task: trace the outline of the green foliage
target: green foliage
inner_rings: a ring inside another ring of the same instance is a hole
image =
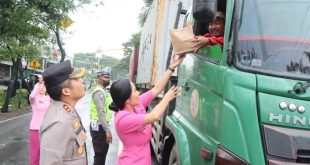
[[[74,55],[73,64],[76,67],[83,67],[87,68],[91,67],[91,66],[93,62],[95,57],[95,53],[78,53]]]
[[[0,51],[1,55],[0,60],[5,60],[17,58],[21,58],[25,57],[26,59],[33,58],[37,55],[40,50],[40,46],[43,40],[48,38],[49,34],[49,30],[44,28],[40,24],[40,20],[37,16],[39,13],[39,11],[30,7],[27,2],[23,1],[19,1],[7,1],[0,3]]]
[[[122,58],[116,66],[112,67],[112,71],[111,74],[113,79],[116,80],[122,78],[127,78],[128,76],[129,67],[130,55],[127,55],[123,58]]]
[[[139,45],[140,44],[140,40],[141,32],[136,33],[132,34],[130,41],[130,43],[133,45],[130,45],[134,47]]]
[[[16,81],[18,73],[22,73],[22,59],[26,59],[28,61],[37,58],[43,54],[44,44],[51,35],[51,34],[55,34],[58,45],[62,54],[62,58],[64,60],[65,52],[62,46],[61,37],[59,32],[61,19],[68,18],[69,12],[74,12],[81,4],[90,3],[90,0],[5,0],[0,1],[0,61],[5,60],[11,60],[13,64],[12,69],[11,79]],[[9,102],[10,93],[6,94],[8,95],[1,111],[6,113]],[[6,91],[11,91],[12,86],[9,86],[10,89]]]
[[[140,37],[141,33],[139,32],[137,33],[135,33],[131,35],[131,39],[129,41],[122,44],[124,52],[124,56],[130,56],[132,54],[133,50],[133,48],[139,45],[140,41]]]
[[[3,102],[5,98],[5,90],[4,89],[0,89],[0,105],[3,105]]]
[[[103,55],[99,62],[99,65],[102,67],[112,67],[118,64],[119,63],[119,59],[117,59],[113,57],[105,55]]]
[[[12,108],[13,110],[17,110],[19,105],[19,100],[21,104],[20,103],[20,108],[24,108],[29,106],[28,99],[28,94],[27,90],[23,89],[19,89],[15,92],[17,92],[15,96],[11,98],[10,104],[11,102]]]
[[[133,49],[140,44],[140,40],[141,32],[137,32],[137,33],[132,34],[131,38],[126,42],[122,44],[124,52],[124,58],[122,59],[121,60],[118,65],[112,68],[112,76],[119,78],[124,78],[126,77],[129,70],[130,57],[132,53],[134,50]],[[150,8],[153,2],[153,0],[144,0],[144,2],[145,6],[144,6],[139,14],[138,19],[139,17],[139,24],[142,28],[145,21]]]
[[[93,74],[93,72],[101,69],[104,67],[111,67],[111,68],[119,64],[119,60],[110,56],[104,55],[103,55],[101,59],[99,59],[95,57],[95,53],[78,53],[74,55],[73,64],[74,66],[79,67],[83,67],[87,68],[88,71],[89,69],[89,73],[85,76],[88,81],[91,82],[95,82],[96,76],[95,78],[95,74]]]
[[[90,0],[37,0],[28,0],[29,4],[40,11],[42,13],[41,14],[37,16],[41,19],[41,23],[47,28],[51,30],[55,35],[57,44],[59,48],[61,55],[61,61],[63,61],[64,60],[66,55],[65,50],[63,47],[62,39],[60,33],[60,29],[66,27],[61,27],[61,22],[65,20],[70,20],[68,16],[69,12],[74,12],[76,9],[84,4],[87,4],[91,2]]]
[[[75,11],[79,7],[85,4],[91,3],[91,0],[29,0],[12,0],[8,1],[0,1],[0,60],[9,60],[17,58],[24,58],[27,60],[35,59],[42,55],[42,47],[50,37],[52,33],[56,33],[57,30],[59,30],[61,20],[68,18],[68,14]],[[57,37],[57,42],[61,42],[60,36]],[[59,43],[60,46],[63,43]]]
[[[21,103],[20,107],[24,108],[29,107],[28,98],[28,94],[27,90],[23,89],[18,89],[16,92],[18,93],[13,97],[10,99],[11,107],[12,110],[17,110],[18,108],[19,100],[21,100]],[[5,99],[5,94],[6,90],[2,89],[0,89],[0,106],[3,105],[4,97]]]
[[[144,0],[145,6],[150,7],[152,5],[153,1],[154,0]]]
[[[78,53],[74,55],[73,64],[74,66],[79,67],[84,67],[89,69],[92,67],[100,68],[105,67],[112,67],[118,64],[119,60],[113,57],[105,55],[103,55],[101,59],[96,59],[95,54],[96,53]],[[99,61],[99,63],[98,64],[95,62]]]
[[[147,16],[149,12],[149,10],[153,2],[153,0],[144,0],[144,2],[145,6],[144,6],[139,14],[138,19],[139,17],[139,23],[140,27],[143,27],[143,25],[146,20]]]
[[[126,56],[131,55],[132,52],[134,47],[139,45],[140,44],[140,40],[141,32],[137,32],[137,33],[132,34],[130,40],[122,44],[123,45],[124,55]],[[139,14],[138,19],[139,17],[139,24],[142,28],[145,21],[150,8],[153,2],[153,0],[144,0],[145,6],[144,6]]]
[[[124,56],[130,56],[133,50],[132,51],[133,44],[129,41],[127,42],[126,42],[122,44],[124,53]]]
[[[85,4],[91,3],[91,1],[89,0],[51,0],[27,0],[32,7],[38,9],[41,13],[42,14],[38,15],[42,21],[42,23],[50,29],[56,31],[56,29],[60,27],[60,24],[61,20],[68,18],[68,14],[75,11],[78,7],[80,7]]]

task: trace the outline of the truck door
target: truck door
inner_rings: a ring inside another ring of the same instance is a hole
[[[184,124],[184,128],[186,129],[189,141],[195,141],[195,143],[189,144],[192,157],[198,156],[202,146],[207,146],[211,149],[217,149],[217,142],[213,140],[217,133],[216,129],[220,120],[219,111],[223,102],[222,93],[225,67],[222,67],[218,61],[210,57],[214,56],[221,57],[222,51],[220,46],[212,46],[208,52],[216,53],[212,55],[213,56],[200,54],[187,54],[185,59],[179,67],[179,86],[181,86],[181,97],[182,107],[180,111],[182,118],[179,120],[186,120],[179,123]],[[202,163],[205,161],[201,159],[201,160],[194,163]]]

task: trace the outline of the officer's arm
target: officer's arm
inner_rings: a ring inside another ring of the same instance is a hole
[[[93,96],[96,107],[97,113],[99,117],[99,122],[100,122],[102,126],[106,133],[107,132],[111,132],[108,125],[106,120],[105,109],[104,103],[105,101],[105,97],[103,92],[101,91],[97,91]]]
[[[53,124],[41,133],[40,146],[40,164],[45,165],[56,165],[63,164],[63,160],[65,155],[65,151],[69,149],[67,146],[69,142],[72,131],[72,129],[70,132],[69,125],[59,121]]]

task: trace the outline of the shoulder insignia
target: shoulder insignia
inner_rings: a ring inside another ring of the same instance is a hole
[[[71,112],[71,109],[67,106],[69,105],[64,104],[63,107],[66,112]]]

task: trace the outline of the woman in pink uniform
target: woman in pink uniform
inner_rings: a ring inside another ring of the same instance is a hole
[[[123,149],[118,158],[117,165],[151,165],[151,157],[150,142],[152,134],[152,124],[160,118],[165,111],[170,101],[176,97],[178,93],[178,89],[175,85],[166,93],[162,100],[150,113],[146,113],[145,107],[147,107],[156,96],[163,90],[167,83],[175,68],[181,63],[184,58],[184,56],[175,55],[170,61],[170,65],[156,85],[150,90],[141,95],[136,89],[135,85],[127,79],[118,80],[112,84],[110,91],[113,101],[109,108],[115,112],[114,121],[115,127],[119,137],[123,144]]]
[[[51,101],[50,97],[45,95],[46,91],[46,90],[42,77],[39,77],[39,82],[35,85],[33,90],[31,93],[29,98],[31,106],[32,112],[33,112],[31,121],[30,126],[30,132],[29,136],[30,140],[30,165],[39,165],[40,152],[39,133],[38,131],[41,125],[42,120],[49,105]]]

